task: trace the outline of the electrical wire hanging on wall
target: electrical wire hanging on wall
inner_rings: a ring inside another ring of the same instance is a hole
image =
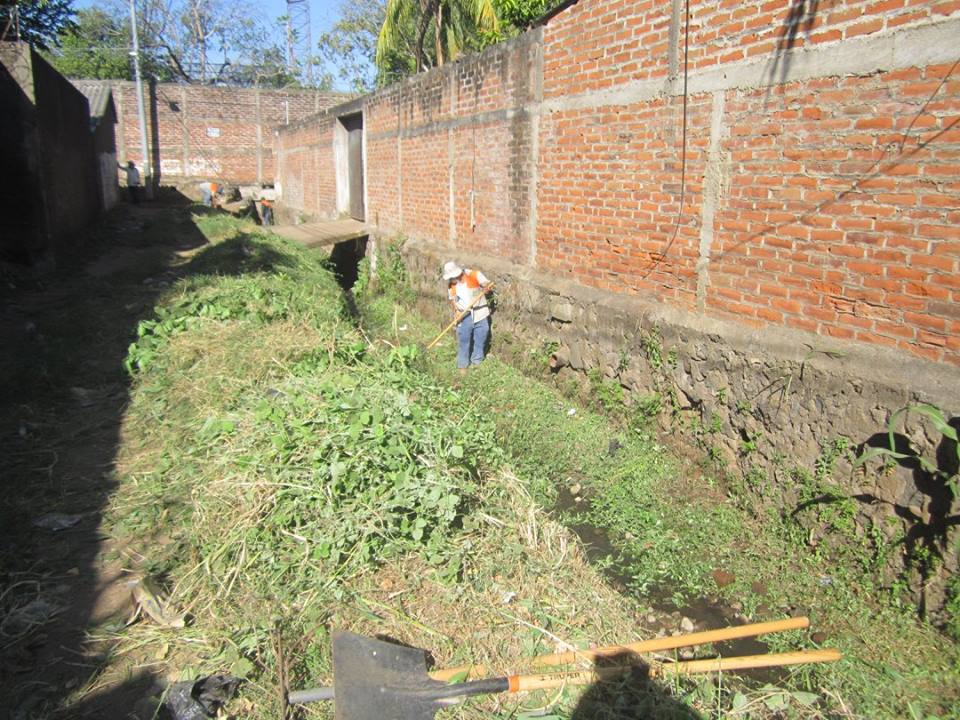
[[[686,185],[687,128],[688,112],[688,56],[690,15],[689,0],[685,0],[684,45],[684,68],[682,106],[682,128],[680,201],[673,233],[662,253],[654,255],[651,264],[643,274],[641,278],[646,279],[666,258],[678,235],[685,201]]]

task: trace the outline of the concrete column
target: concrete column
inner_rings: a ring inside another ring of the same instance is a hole
[[[533,101],[530,105],[529,119],[531,144],[530,149],[530,167],[528,193],[529,198],[528,219],[528,264],[532,267],[536,267],[537,259],[538,187],[539,179],[539,170],[540,128],[543,94],[543,55],[542,28],[540,28],[540,41],[534,44],[534,57],[530,71],[532,75],[532,89]]]
[[[398,212],[398,219],[399,229],[402,231],[404,223],[403,217],[403,174],[402,151],[402,123],[403,101],[402,87],[398,92],[397,97],[397,131],[396,135],[397,139],[397,167],[396,172]]]
[[[181,124],[182,136],[182,174],[185,178],[190,176],[190,146],[189,127],[186,88],[181,86],[180,91]]]
[[[263,153],[262,149],[263,143],[263,130],[261,122],[261,95],[259,85],[255,89],[255,113],[256,129],[257,157],[257,184],[263,183]]]
[[[448,180],[448,240],[452,248],[455,247],[457,238],[456,232],[455,213],[455,174],[454,170],[455,162],[455,153],[453,127],[447,129]]]
[[[457,241],[455,214],[455,158],[456,154],[455,149],[454,131],[451,125],[447,131],[448,179],[448,241],[451,247],[456,247]],[[449,76],[449,109],[451,119],[455,118],[456,100],[456,71],[450,71]]]
[[[679,71],[680,35],[681,25],[685,20],[683,12],[684,4],[684,0],[671,0],[671,19],[668,38],[668,75],[666,83],[668,91],[672,90],[674,84]]]
[[[119,158],[126,162],[128,158],[127,153],[125,131],[126,126],[124,106],[125,92],[125,87],[119,83],[115,83],[113,86],[119,129],[119,144],[118,148]]]
[[[696,266],[697,274],[697,308],[700,313],[705,312],[705,301],[707,289],[709,285],[709,265],[714,234],[715,213],[723,197],[726,180],[726,158],[722,148],[722,142],[728,132],[724,120],[725,93],[717,90],[713,95],[710,138],[704,179],[703,200],[701,206],[699,256]]]

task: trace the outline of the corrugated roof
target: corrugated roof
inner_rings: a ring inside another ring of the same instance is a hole
[[[109,81],[85,80],[71,80],[72,84],[87,97],[90,110],[92,127],[96,127],[102,119],[112,104],[112,90]]]

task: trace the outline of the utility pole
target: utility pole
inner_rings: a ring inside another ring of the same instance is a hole
[[[147,199],[152,197],[153,191],[151,166],[147,138],[145,109],[139,61],[139,47],[136,20],[135,0],[130,0],[130,12],[133,47],[131,54],[134,64],[135,85],[137,94],[141,149],[143,166],[143,181]]]

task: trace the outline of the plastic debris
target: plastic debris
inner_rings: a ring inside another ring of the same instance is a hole
[[[570,416],[574,416],[576,413],[576,409],[574,408],[569,408],[571,409],[567,410],[567,415]]]
[[[164,703],[171,713],[174,720],[198,720],[216,717],[220,707],[234,696],[241,681],[240,678],[224,675],[212,675],[193,681],[178,682],[172,685],[167,693]]]
[[[184,615],[172,613],[168,607],[166,602],[159,590],[149,578],[141,578],[130,583],[134,601],[137,606],[137,610],[130,622],[134,620],[141,610],[155,622],[162,626],[176,629],[183,628],[185,624]]]
[[[72,527],[78,523],[82,519],[83,515],[74,515],[56,512],[52,512],[35,519],[32,524],[36,527],[56,532]]]
[[[96,403],[95,391],[81,387],[71,387],[70,390],[71,395],[79,402],[82,407],[90,407]]]

